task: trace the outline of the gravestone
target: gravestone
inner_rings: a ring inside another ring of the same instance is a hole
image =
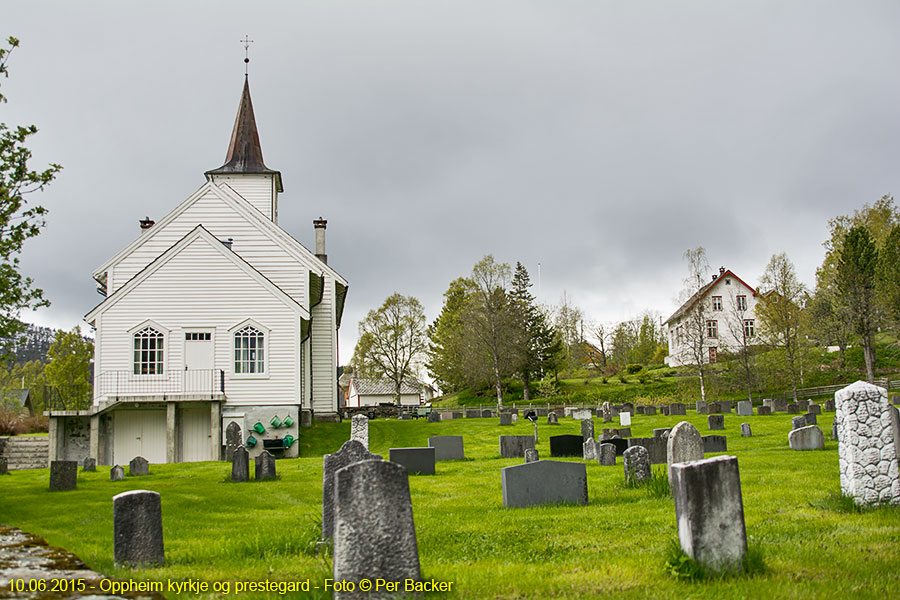
[[[808,408],[808,414],[819,415],[822,413],[821,407],[819,404],[811,403]]]
[[[0,475],[7,475],[9,474],[8,467],[8,459],[4,457],[0,457]]]
[[[351,422],[351,428],[350,439],[359,441],[368,451],[369,445],[369,420],[366,415],[358,414],[352,417]],[[443,421],[443,416],[441,418]]]
[[[436,448],[432,447],[409,447],[405,448],[389,448],[389,461],[404,466],[409,474],[431,475],[435,475],[435,466]]]
[[[793,402],[787,405],[787,410],[788,414],[798,414],[801,412],[801,408],[799,403]]]
[[[514,413],[511,416],[512,421],[513,423],[517,423],[518,421],[518,414]]]
[[[620,425],[624,427],[625,426],[631,426],[631,418],[632,412],[621,412],[619,415]]]
[[[558,425],[558,418],[556,413],[551,411],[548,415],[547,420],[547,424],[550,425]]]
[[[724,415],[715,414],[717,415],[708,415],[708,430],[724,430]]]
[[[354,582],[354,592],[335,591],[334,599],[370,597],[368,593],[360,592],[360,582],[382,580],[396,583],[401,591],[406,580],[422,581],[407,470],[401,465],[386,461],[361,461],[339,469],[335,475],[335,511],[333,561],[333,577],[335,581]],[[373,594],[372,598],[389,596]]]
[[[557,504],[561,503],[587,505],[588,499],[586,464],[544,460],[501,468],[501,478],[504,507],[523,507],[546,504]]]
[[[583,460],[598,460],[598,443],[592,439],[588,439],[583,442]]]
[[[749,423],[742,423],[741,426],[741,432],[743,437],[752,437],[752,435],[751,428]]]
[[[451,413],[452,419],[460,419],[464,418],[464,414],[462,412],[454,411],[452,412]]]
[[[440,415],[441,421],[448,421],[453,419],[453,415],[450,411],[444,411],[439,413]]]
[[[238,447],[243,445],[242,431],[238,423],[232,420],[226,428],[225,433],[226,444],[225,457],[226,461],[231,461],[233,453]]]
[[[753,412],[752,405],[750,401],[739,401],[737,405],[736,412],[737,416],[752,416]]]
[[[805,419],[806,425],[816,425],[817,423],[817,417],[816,415],[811,413],[806,413],[808,414],[803,415]]]
[[[789,447],[793,450],[820,450],[824,449],[824,436],[820,428],[816,424],[795,429],[790,432],[788,437]]]
[[[635,408],[635,414],[641,414],[641,415],[645,414],[645,406],[643,405],[637,405]]]
[[[707,403],[701,400],[697,400],[695,404],[695,410],[697,414],[707,414],[708,410],[708,406]]]
[[[539,454],[537,450],[533,448],[529,448],[525,450],[525,462],[527,463],[531,462],[535,462],[539,460]]]
[[[502,426],[512,426],[512,413],[500,413],[499,418],[499,424]]]
[[[829,399],[825,401],[824,406],[824,410],[828,412],[834,412],[835,410],[835,402],[833,399]]]
[[[717,414],[721,412],[720,407],[718,402],[710,402],[707,406],[707,413],[710,414]]]
[[[653,428],[653,438],[667,438],[670,433],[672,428]]]
[[[466,418],[479,418],[482,416],[481,415],[480,411],[476,410],[466,410],[465,413]]]
[[[629,448],[637,446],[641,446],[647,450],[649,459],[651,464],[667,464],[667,439],[660,437],[653,437],[651,438],[632,438],[628,440]]]
[[[598,461],[601,466],[614,466],[616,463],[616,457],[617,453],[615,445],[610,443],[603,443],[598,445]]]
[[[603,441],[603,443],[612,445],[615,447],[617,455],[622,455],[628,447],[629,442],[627,439],[623,439],[619,437],[614,437]]]
[[[441,414],[433,410],[428,413],[427,420],[428,423],[437,423],[441,421]]]
[[[434,436],[429,438],[427,446],[435,448],[435,461],[461,460],[465,459],[464,453],[463,440],[463,436]]]
[[[772,408],[769,406],[760,406],[757,410],[757,415],[760,416],[770,416],[772,413]]]
[[[832,435],[831,433],[832,440],[837,440],[838,438],[837,424],[837,420],[835,419],[834,418],[832,425]]]
[[[896,406],[900,406],[900,395],[892,395],[891,398],[891,403]]]
[[[670,408],[668,405],[664,405],[660,407],[660,413],[665,416],[669,416],[670,412]]]
[[[325,454],[323,458],[323,490],[322,539],[333,538],[334,529],[335,501],[335,474],[338,470],[361,461],[380,461],[383,456],[372,454],[359,442],[355,440],[349,440],[342,445],[338,452],[331,454]]]
[[[486,409],[482,411],[482,418],[489,418],[493,416],[492,410]]]
[[[231,463],[232,461],[231,482],[245,482],[249,481],[249,453],[246,448],[242,446],[238,446],[232,453]]]
[[[124,468],[117,465],[111,468],[110,475],[110,481],[121,481],[125,479],[125,475]]]
[[[674,403],[669,405],[669,416],[686,416],[686,404],[682,403]]]
[[[852,496],[858,504],[868,504],[878,502],[900,504],[900,475],[898,469],[900,458],[900,416],[895,408],[889,404],[886,389],[859,381],[835,392],[836,412],[835,419],[838,425],[840,479],[842,491],[845,495]]]
[[[550,443],[550,452],[552,457],[581,457],[583,454],[583,438],[579,435],[558,435],[549,437]]]
[[[623,462],[626,482],[638,483],[646,481],[650,479],[652,475],[649,454],[646,448],[642,446],[631,446],[623,453]]]
[[[644,410],[644,414],[650,416],[655,415],[657,414],[657,410],[656,406],[648,405],[646,405]]]
[[[530,435],[525,436],[513,435],[501,435],[499,438],[499,448],[501,458],[522,458],[526,449],[530,448],[535,449],[534,437]]]
[[[671,483],[671,469],[673,464],[678,463],[700,460],[704,459],[704,450],[702,438],[698,430],[690,423],[685,420],[675,425],[669,435],[667,441],[667,467],[669,478]]]
[[[633,415],[635,412],[635,408],[634,404],[630,402],[627,402],[622,404],[620,411],[620,413],[627,412]]]
[[[149,475],[149,462],[144,458],[139,456],[132,459],[129,464],[129,475],[136,476],[144,476]]]
[[[720,435],[707,435],[702,437],[704,449],[704,453],[714,453],[727,451],[727,440],[726,436]]]
[[[805,416],[798,416],[796,417],[792,417],[791,421],[792,425],[792,431],[806,426],[807,424]]]
[[[601,406],[601,415],[603,422],[612,422],[612,412],[610,404],[607,400]]]
[[[630,426],[625,428],[619,428],[614,430],[617,436],[622,437],[622,438],[631,437],[631,430]]]
[[[772,408],[773,412],[787,412],[787,398],[775,398],[772,403],[773,407]]]
[[[77,461],[55,460],[50,462],[49,491],[66,491],[76,489],[78,464]]]
[[[90,457],[88,457],[83,460],[82,472],[96,472],[96,459]]]
[[[538,417],[547,417],[550,411],[546,408],[537,408],[536,407],[535,412]]]
[[[720,412],[725,413],[730,413],[732,409],[732,405],[731,401],[723,401],[718,401]]]
[[[276,470],[276,465],[274,456],[264,449],[262,452],[255,457],[255,480],[260,481],[274,479],[277,477]]]
[[[671,466],[671,483],[675,506],[679,542],[682,549],[687,555],[714,571],[740,571],[747,551],[745,524],[737,458],[732,456],[722,456],[686,463],[676,463]]]
[[[581,433],[583,440],[592,440],[595,438],[594,423],[592,419],[588,418],[581,421],[580,428],[581,426]]]
[[[160,494],[152,491],[135,490],[122,493],[113,497],[114,557],[116,563],[133,567],[161,566],[165,564]]]
[[[590,409],[577,409],[572,412],[572,418],[575,420],[581,420],[590,419],[592,415]]]

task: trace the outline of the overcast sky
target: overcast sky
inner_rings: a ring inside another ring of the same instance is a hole
[[[21,38],[1,87],[9,102],[0,106],[0,122],[39,126],[31,143],[35,168],[57,161],[65,168],[49,189],[33,198],[50,210],[47,226],[22,253],[23,270],[44,289],[53,306],[25,319],[71,329],[99,300],[90,272],[137,236],[140,217],[161,218],[205,182],[203,172],[223,164],[243,81],[243,35],[251,37],[250,85],[266,164],[284,174],[278,224],[313,249],[313,218],[326,217],[328,262],[351,282],[341,336],[341,362],[349,362],[361,317],[395,291],[420,298],[431,321],[438,315],[446,286],[489,252],[500,261],[525,263],[544,304],[557,304],[564,289],[590,320],[618,321],[648,310],[670,315],[685,274],[684,250],[703,245],[713,267],[724,265],[755,286],[772,253],[786,251],[809,286],[822,259],[828,219],[900,190],[900,2],[495,1],[76,2],[4,1],[1,35]]]

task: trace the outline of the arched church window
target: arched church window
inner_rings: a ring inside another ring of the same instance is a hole
[[[239,374],[257,374],[265,372],[265,334],[252,326],[248,325],[234,333],[234,373]]]
[[[164,334],[149,326],[133,334],[133,371],[135,375],[158,375],[164,373]]]

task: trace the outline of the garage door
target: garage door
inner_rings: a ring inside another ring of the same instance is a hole
[[[120,465],[127,465],[135,457],[142,456],[152,463],[166,463],[166,410],[162,410],[120,410],[115,412],[114,433],[114,463]]]
[[[210,431],[210,411],[209,407],[182,409],[181,416],[182,454],[180,460],[184,462],[194,462],[211,460],[210,456],[211,450]]]

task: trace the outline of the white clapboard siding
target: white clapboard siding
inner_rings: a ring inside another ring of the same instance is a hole
[[[243,404],[299,403],[297,351],[300,344],[300,308],[289,304],[287,300],[275,294],[240,268],[202,237],[191,242],[147,278],[101,312],[96,342],[98,364],[103,371],[132,370],[132,335],[128,332],[148,319],[166,330],[165,369],[184,370],[183,343],[185,329],[213,329],[215,367],[226,372],[226,394],[228,403]],[[242,378],[233,374],[233,328],[249,318],[268,330],[265,378]]]
[[[324,280],[322,301],[311,309],[312,391],[312,403],[315,411],[324,413],[335,412],[337,399],[336,376],[336,337],[334,307],[334,280],[326,274]]]
[[[277,211],[277,192],[275,188],[274,174],[241,174],[239,175],[212,175],[212,181],[219,185],[226,185],[239,195],[247,200],[252,206],[258,210],[268,219],[274,222],[278,219],[273,217],[273,211]]]
[[[163,227],[149,235],[145,242],[113,266],[112,282],[107,293],[111,294],[197,226],[201,224],[220,240],[233,239],[232,249],[240,256],[298,302],[305,305],[307,277],[305,271],[297,264],[297,260],[255,224],[237,211],[230,203],[222,199],[214,189],[210,189]]]

